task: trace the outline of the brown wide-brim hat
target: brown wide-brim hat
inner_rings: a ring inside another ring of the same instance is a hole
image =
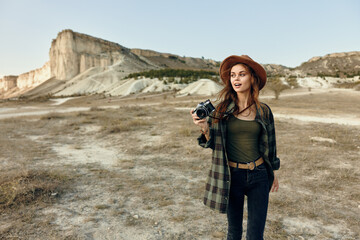
[[[265,69],[258,63],[256,62],[248,56],[246,55],[236,56],[238,55],[232,55],[223,60],[223,61],[220,66],[220,76],[223,82],[226,84],[226,82],[230,80],[230,71],[233,66],[240,63],[245,64],[253,69],[255,73],[256,73],[260,80],[259,86],[259,90],[263,88],[265,86],[267,78]]]

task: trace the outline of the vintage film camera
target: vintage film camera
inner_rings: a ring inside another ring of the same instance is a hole
[[[211,113],[215,110],[215,108],[212,104],[209,99],[204,102],[200,102],[194,110],[193,112],[200,118],[198,119],[203,119],[207,117]]]

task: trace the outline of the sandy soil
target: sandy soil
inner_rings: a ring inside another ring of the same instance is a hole
[[[274,108],[274,116],[279,119],[297,120],[301,122],[330,123],[353,126],[360,126],[360,114],[356,112],[344,115],[317,113],[318,117],[313,111],[312,114],[306,113],[282,106],[279,108]],[[0,119],[12,118],[13,117],[27,116],[42,115],[52,113],[62,113],[82,111],[86,111],[90,110],[90,107],[52,107],[55,106],[59,106],[70,100],[78,98],[76,97],[70,97],[64,98],[49,99],[54,102],[50,107],[30,107],[28,106],[12,108],[0,108]],[[286,92],[281,95],[282,98],[292,97],[331,92],[338,92],[355,95],[360,93],[347,89],[315,89],[311,92],[307,91],[293,92]],[[145,106],[155,106],[160,104],[156,102],[144,103],[139,105],[138,103],[128,104],[128,106],[134,105]],[[262,100],[270,99],[274,96],[269,95],[261,96]],[[181,104],[187,101],[183,100],[171,101],[175,104]],[[188,111],[192,108],[183,108],[175,107],[175,109]],[[100,108],[106,109],[112,106],[107,105],[97,106]],[[159,97],[160,94],[154,95]],[[191,102],[191,100],[186,102]]]
[[[57,239],[225,239],[226,227],[226,216],[215,213],[202,205],[202,195],[211,153],[196,146],[197,128],[193,126],[187,111],[204,97],[170,98],[160,94],[160,98],[133,98],[129,100],[118,98],[107,99],[85,98],[66,99],[37,104],[6,104],[0,108],[0,117],[7,125],[13,119],[19,127],[15,131],[18,136],[23,136],[35,146],[43,146],[50,152],[28,159],[30,167],[68,171],[76,175],[72,189],[60,196],[54,204],[38,209],[30,228],[35,228],[38,222],[45,219],[49,222],[49,232],[57,232]],[[360,135],[359,116],[346,107],[336,112],[318,113],[311,103],[318,97],[326,101],[327,96],[330,100],[333,95],[316,95],[303,92],[291,97],[290,93],[279,102],[269,101],[277,121],[278,152],[283,165],[279,173],[281,186],[278,193],[272,193],[265,239],[358,239],[360,232],[357,226],[360,214],[360,191],[358,185],[360,169],[357,163],[360,156],[360,146],[357,140]],[[24,237],[19,233],[8,233],[14,226],[9,215],[0,222],[0,234],[22,239],[52,239],[51,234],[40,235],[36,231]],[[11,166],[11,160],[0,154],[3,169]],[[297,99],[309,95],[309,99],[302,101],[303,107],[299,107]],[[342,107],[351,105],[344,100],[340,99]],[[339,186],[334,183],[340,181],[347,182]],[[320,155],[328,162],[318,161]],[[115,124],[120,130],[111,127]],[[352,101],[358,97],[356,92]],[[307,114],[298,114],[306,110]],[[322,142],[317,139],[328,139]]]

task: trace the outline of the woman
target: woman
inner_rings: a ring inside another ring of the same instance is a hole
[[[242,239],[242,228],[244,196],[247,196],[248,215],[247,230],[247,239],[263,239],[269,196],[269,191],[277,191],[279,186],[274,170],[278,170],[280,166],[280,161],[276,154],[276,147],[274,121],[272,113],[269,107],[258,100],[259,92],[264,86],[266,82],[266,73],[263,67],[246,55],[238,56],[233,55],[225,59],[220,66],[220,76],[225,85],[219,96],[220,101],[215,110],[208,119],[199,119],[195,113],[191,112],[194,123],[200,127],[202,133],[198,139],[200,146],[213,149],[212,158],[212,164],[207,181],[204,200],[204,204],[223,213],[227,213],[228,225],[228,239]]]

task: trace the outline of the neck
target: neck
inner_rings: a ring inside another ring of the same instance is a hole
[[[238,105],[240,109],[240,110],[246,108],[248,105],[248,101],[250,98],[250,92],[248,91],[244,93],[237,93],[237,95],[239,102],[238,100]]]

